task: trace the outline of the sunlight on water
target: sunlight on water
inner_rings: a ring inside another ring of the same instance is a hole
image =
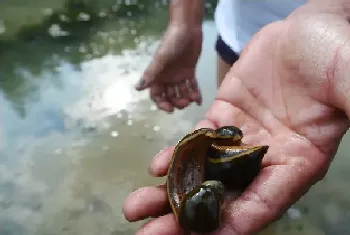
[[[127,194],[140,186],[154,182],[158,182],[147,176],[147,167],[152,157],[163,147],[173,143],[184,133],[192,127],[193,121],[185,118],[183,112],[178,112],[171,116],[157,111],[149,100],[147,92],[138,93],[133,88],[151,57],[140,50],[126,50],[120,55],[106,55],[100,58],[81,62],[79,70],[63,60],[59,61],[54,73],[47,71],[43,76],[53,76],[61,79],[61,85],[57,87],[49,81],[42,80],[37,90],[40,100],[36,99],[29,103],[31,108],[27,110],[26,117],[13,126],[4,129],[10,142],[1,141],[9,156],[3,156],[0,186],[6,194],[0,200],[1,211],[0,220],[17,221],[9,230],[18,235],[22,230],[24,234],[46,234],[50,232],[64,234],[74,234],[84,232],[84,234],[132,234],[137,224],[130,224],[125,221],[121,211],[122,204]],[[47,120],[56,120],[62,126],[36,136],[38,126],[44,125]],[[9,116],[10,104],[8,103],[6,120],[8,124],[15,115]],[[22,73],[30,80],[34,79],[32,74],[24,69]],[[11,164],[13,155],[18,157],[15,164]],[[42,119],[43,112],[51,115]],[[175,120],[179,123],[176,127],[172,126]],[[10,138],[17,132],[17,138]]]
[[[128,56],[119,55],[121,56],[106,56],[100,59],[92,60],[82,64],[81,73],[81,79],[83,79],[84,83],[81,88],[82,93],[90,95],[88,97],[83,96],[81,100],[67,107],[65,111],[68,117],[76,119],[79,118],[87,118],[97,120],[106,116],[117,114],[120,110],[128,110],[132,108],[132,104],[147,97],[145,93],[143,97],[136,92],[133,86],[140,77],[140,73],[127,67],[132,63],[136,63],[145,62],[146,60],[139,55],[140,61],[134,59],[136,56],[130,56],[130,60],[128,60]],[[71,71],[64,72],[69,76]]]
[[[69,235],[84,234],[132,235],[142,223],[128,224],[120,210],[127,194],[141,186],[163,183],[165,179],[154,179],[148,176],[147,169],[152,157],[163,148],[174,144],[202,118],[215,96],[215,67],[216,59],[213,47],[216,37],[215,25],[210,20],[204,23],[204,47],[197,70],[197,74],[204,99],[202,107],[192,106],[183,111],[177,111],[170,115],[160,112],[149,98],[148,92],[136,92],[134,86],[152,57],[163,28],[153,28],[154,23],[167,20],[164,15],[141,16],[137,21],[130,20],[136,13],[126,10],[125,17],[94,26],[95,31],[82,32],[87,28],[79,26],[79,36],[74,42],[56,41],[77,32],[63,29],[62,24],[71,20],[62,12],[58,16],[59,23],[45,25],[44,30],[49,32],[51,39],[37,42],[31,38],[4,52],[0,72],[0,151],[0,235]],[[259,235],[348,235],[350,215],[350,192],[347,179],[350,163],[346,157],[350,151],[346,144],[350,139],[346,137],[326,180],[317,185],[298,203],[288,210],[281,220],[267,228]],[[77,20],[81,23],[91,23],[94,16],[83,11],[77,11]],[[41,15],[50,16],[58,9],[43,5],[37,10]],[[119,1],[111,8],[115,12],[121,10],[121,2],[131,6],[137,1]],[[7,21],[0,19],[0,34],[8,32]],[[108,18],[107,10],[101,8],[97,17]],[[155,9],[160,9],[168,1],[154,2]],[[138,10],[146,9],[146,5],[138,4]],[[207,2],[206,9],[213,7]]]

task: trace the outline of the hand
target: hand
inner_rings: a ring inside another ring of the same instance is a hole
[[[188,106],[191,102],[195,102],[200,106],[202,99],[198,85],[195,76],[195,68],[200,54],[202,43],[202,32],[201,28],[190,27],[175,25],[170,25],[167,30],[159,46],[156,51],[152,61],[146,69],[141,80],[139,82],[136,87],[137,90],[142,90],[149,88],[151,97],[158,107],[160,109],[167,112],[173,112],[175,108],[182,109]]]
[[[236,200],[228,201],[223,211],[223,225],[215,234],[224,235],[228,234],[245,235],[254,233],[269,223],[277,219],[315,183],[324,177],[335,154],[342,137],[349,126],[349,120],[345,113],[349,113],[349,93],[350,79],[348,71],[347,62],[350,57],[349,24],[345,13],[317,11],[317,6],[310,3],[294,12],[287,20],[270,24],[255,35],[242,54],[240,59],[232,68],[226,77],[218,92],[216,99],[203,120],[196,127],[210,127],[215,128],[225,125],[235,125],[243,130],[245,143],[270,145],[269,150],[263,161],[261,172],[247,189]],[[167,204],[166,192],[164,186],[152,186],[143,188],[129,195],[125,202],[123,210],[127,220],[136,221],[149,216],[161,216],[144,225],[136,234],[141,235],[150,234],[154,235],[163,234],[172,235],[183,234],[172,214],[162,215]],[[151,163],[150,171],[153,176],[165,176],[173,148],[169,148],[159,153]]]

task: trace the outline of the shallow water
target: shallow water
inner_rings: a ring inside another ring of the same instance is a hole
[[[0,34],[5,38],[0,45],[0,168],[0,234],[4,235],[107,234],[113,235],[134,234],[141,223],[129,224],[124,218],[121,211],[122,203],[128,193],[141,186],[162,182],[164,179],[152,179],[147,173],[148,164],[154,155],[163,147],[173,144],[201,118],[215,96],[215,54],[212,48],[216,37],[215,26],[209,19],[204,24],[204,46],[197,72],[204,99],[204,104],[200,107],[194,105],[182,111],[177,111],[171,115],[158,111],[149,99],[147,92],[135,92],[133,87],[150,60],[166,21],[166,13],[163,9],[136,19],[131,17],[104,21],[90,27],[93,31],[82,28],[75,40],[56,40],[65,34],[51,25],[41,24],[41,28],[45,26],[48,32],[57,32],[51,37],[43,36],[37,28],[32,28],[40,37],[27,33],[19,41],[15,36],[26,15],[34,16],[33,23],[44,21],[40,14],[46,15],[62,6],[59,1],[44,4],[39,1],[34,6],[16,5],[14,0],[12,5],[7,2],[7,14],[0,14]],[[326,179],[317,185],[280,220],[261,234],[343,235],[350,233],[350,191],[347,179],[350,175],[348,142],[350,137],[346,136]],[[21,12],[18,20],[11,20],[11,12]]]

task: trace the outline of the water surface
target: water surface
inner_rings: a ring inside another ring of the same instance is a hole
[[[0,138],[0,233],[5,235],[108,234],[112,235],[133,234],[142,223],[130,224],[125,220],[121,211],[122,204],[127,194],[139,187],[156,183],[162,183],[165,179],[152,179],[147,173],[148,164],[154,155],[163,148],[173,144],[194,126],[202,117],[215,95],[216,56],[213,48],[216,36],[215,25],[211,20],[205,21],[203,51],[197,69],[197,73],[205,103],[200,107],[194,105],[182,111],[177,111],[170,115],[157,110],[149,98],[147,92],[136,92],[133,87],[150,60],[166,24],[166,11],[160,0],[151,14],[145,11],[146,4],[132,8],[119,8],[120,16],[109,16],[110,9],[118,13],[118,6],[106,2],[95,7],[99,12],[95,15],[88,14],[91,7],[73,8],[81,10],[74,12],[71,8],[68,14],[61,1],[38,1],[31,5],[7,1],[0,14]],[[346,136],[326,179],[313,188],[302,200],[292,207],[284,217],[261,234],[343,235],[350,234],[350,191],[347,179],[350,175],[348,142],[350,137]],[[80,18],[74,23],[68,18],[72,15]],[[16,12],[19,19],[12,19]]]

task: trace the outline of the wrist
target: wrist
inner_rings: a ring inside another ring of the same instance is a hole
[[[177,22],[169,22],[167,29],[168,31],[179,32],[185,33],[190,35],[195,34],[202,34],[202,25],[200,24],[188,24]]]

